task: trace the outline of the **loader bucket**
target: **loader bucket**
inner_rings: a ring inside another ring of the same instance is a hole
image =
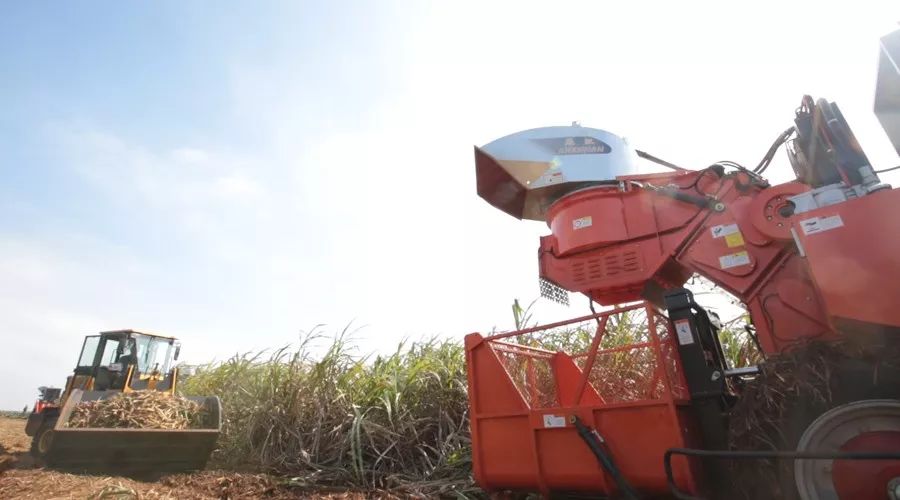
[[[116,428],[70,428],[66,426],[73,410],[79,402],[105,399],[114,395],[117,391],[88,391],[74,390],[61,410],[59,418],[54,429],[54,434],[46,460],[48,467],[76,472],[97,472],[127,474],[140,474],[170,472],[184,472],[203,469],[215,445],[221,429],[221,405],[218,397],[187,397],[205,407],[206,415],[204,428],[179,430]]]

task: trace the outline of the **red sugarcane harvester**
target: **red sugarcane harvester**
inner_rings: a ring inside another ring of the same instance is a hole
[[[900,191],[879,180],[879,171],[869,162],[835,103],[804,96],[791,126],[783,131],[755,169],[724,161],[699,170],[683,169],[634,149],[612,133],[577,125],[534,129],[507,136],[475,149],[478,194],[490,204],[515,217],[547,222],[551,234],[541,238],[538,256],[543,296],[565,300],[572,291],[611,309],[551,325],[489,336],[470,334],[466,338],[474,474],[480,486],[499,495],[535,490],[546,496],[732,498],[753,490],[754,498],[857,499],[900,497]],[[788,356],[813,363],[817,345],[842,353],[823,377],[819,393],[799,389],[783,396],[769,447],[738,449],[730,439],[742,424],[736,410],[752,391],[758,394],[773,378],[770,369]],[[741,300],[750,316],[748,332],[766,360],[757,366],[739,369],[728,365],[719,336],[720,323],[683,285],[694,275],[702,276]],[[899,30],[882,38],[875,111],[894,146],[900,154],[900,35]],[[596,333],[585,353],[568,353],[542,349],[516,339],[539,335],[540,331],[596,320]],[[641,336],[628,344],[602,348],[604,335],[624,313],[640,314],[646,324]],[[784,184],[770,185],[764,175],[779,147],[785,146],[796,178]],[[736,470],[761,468],[763,463],[777,464],[773,482],[742,487],[735,479]],[[638,376],[618,380],[609,363],[625,359],[642,368]],[[639,173],[636,156],[669,167],[666,173]]]

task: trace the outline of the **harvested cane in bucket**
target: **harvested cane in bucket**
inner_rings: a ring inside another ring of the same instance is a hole
[[[200,404],[182,397],[154,391],[119,393],[107,399],[81,402],[76,406],[68,423],[69,428],[129,428],[152,429],[194,429],[203,427],[204,409]]]

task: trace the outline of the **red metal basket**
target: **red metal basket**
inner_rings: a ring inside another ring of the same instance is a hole
[[[633,487],[648,494],[668,492],[662,457],[667,448],[695,445],[697,435],[689,410],[687,392],[667,318],[650,304],[641,303],[571,320],[485,337],[476,333],[466,336],[466,346],[474,474],[479,485],[488,491],[521,490],[549,492],[593,492],[610,495],[617,491],[614,480],[603,470],[573,425],[574,416],[599,432],[618,468]],[[597,328],[587,352],[572,354],[525,345],[522,338],[535,338],[537,333],[596,320]],[[601,349],[604,337],[623,313],[644,315],[643,327],[625,344]],[[675,482],[684,490],[696,492],[698,467],[685,459],[673,463]]]

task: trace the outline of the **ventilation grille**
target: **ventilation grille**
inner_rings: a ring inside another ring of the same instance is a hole
[[[573,262],[571,269],[574,282],[580,284],[637,272],[641,270],[641,265],[639,254],[636,249],[612,252]]]

